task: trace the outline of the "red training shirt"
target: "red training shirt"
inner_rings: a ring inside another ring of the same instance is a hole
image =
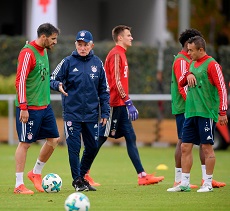
[[[125,101],[129,99],[128,75],[129,73],[128,64],[126,56],[126,50],[122,47],[118,45],[117,45],[112,49],[111,49],[106,58],[104,67],[105,69],[107,78],[110,89],[110,106],[112,107],[121,106],[125,105]]]

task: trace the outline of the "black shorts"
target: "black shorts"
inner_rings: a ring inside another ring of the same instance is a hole
[[[111,107],[110,113],[110,117],[107,122],[106,126],[102,127],[102,126],[100,123],[99,130],[99,134],[100,136],[109,137],[117,139],[123,137],[125,134],[130,133],[134,133],[134,130],[130,119],[128,113],[126,106],[120,106],[116,107]]]

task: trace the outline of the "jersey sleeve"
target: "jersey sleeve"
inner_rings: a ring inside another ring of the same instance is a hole
[[[228,108],[227,95],[227,91],[221,66],[215,61],[211,61],[208,67],[208,76],[209,80],[212,85],[216,86],[216,87],[218,91],[219,99],[220,99],[219,112],[220,115],[226,115],[226,112]]]
[[[183,87],[187,86],[188,82],[187,81],[187,77],[189,74],[193,74],[189,71],[189,67],[191,63],[192,62],[190,62],[187,69],[181,76],[179,79],[179,84],[182,88]]]
[[[20,53],[18,59],[18,64],[17,69],[15,87],[16,85],[16,90],[18,97],[19,106],[21,110],[27,110],[27,105],[26,86],[26,82],[28,75],[34,68],[36,63],[34,54],[33,53],[31,49],[25,48]]]
[[[65,57],[56,67],[53,71],[50,78],[50,85],[51,89],[56,90],[54,91],[59,91],[59,84],[62,83],[64,87],[65,90],[66,86],[66,82],[65,78],[67,78],[66,73],[67,75],[68,65],[68,61]]]
[[[111,57],[110,64],[110,69],[114,69],[114,73],[115,85],[118,92],[118,93],[124,102],[128,100],[129,98],[128,93],[126,93],[125,88],[126,87],[128,87],[128,82],[129,81],[125,80],[125,76],[127,79],[128,75],[128,70],[125,69],[125,67],[123,67],[120,55],[119,54],[115,54]],[[128,66],[127,67],[128,69]]]
[[[177,59],[179,60],[175,61],[173,71],[174,69],[174,74],[175,74],[178,86],[179,92],[183,98],[185,100],[186,100],[187,88],[187,86],[180,86],[179,81],[181,77],[182,77],[184,73],[185,74],[188,68],[188,62],[187,62],[183,59]]]

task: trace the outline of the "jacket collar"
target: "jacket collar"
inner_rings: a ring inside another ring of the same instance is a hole
[[[88,60],[92,58],[94,54],[94,53],[92,49],[87,56],[80,56],[78,53],[76,49],[75,51],[73,51],[71,55],[76,58],[82,60]]]

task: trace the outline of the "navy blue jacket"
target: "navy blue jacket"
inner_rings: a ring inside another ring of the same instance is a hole
[[[76,50],[71,53],[71,55],[63,59],[57,66],[53,72],[51,76],[50,85],[53,90],[59,91],[59,83],[62,81],[65,92],[67,92],[69,96],[64,96],[62,93],[62,97],[63,117],[64,121],[91,122],[97,122],[100,114],[100,118],[109,118],[110,109],[109,102],[109,87],[107,81],[106,74],[103,65],[102,61],[94,54],[92,50],[90,52],[87,56],[83,57],[78,54]]]

